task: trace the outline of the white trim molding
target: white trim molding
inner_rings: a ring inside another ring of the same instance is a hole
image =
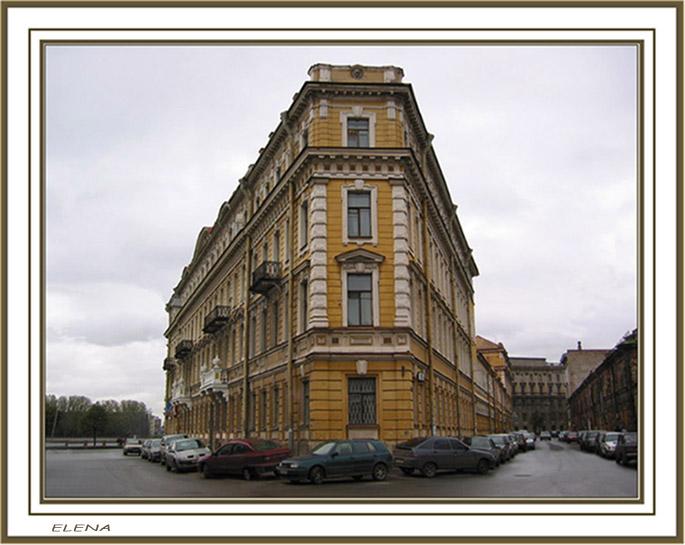
[[[310,302],[309,315],[309,326],[328,328],[329,324],[327,310],[327,213],[326,205],[327,191],[327,183],[323,180],[315,180],[312,185],[309,204],[310,210],[310,256],[309,289]]]
[[[378,186],[367,184],[362,179],[356,179],[353,184],[346,184],[341,187],[342,215],[342,231],[343,245],[347,245],[351,243],[355,243],[360,246],[365,244],[378,245],[378,227],[377,214]],[[348,230],[348,196],[349,192],[370,192],[370,215],[371,237],[367,237],[359,238],[349,237]]]
[[[392,188],[394,253],[395,306],[395,327],[411,327],[411,294],[409,260],[409,230],[408,197],[404,182],[399,180],[390,182]]]

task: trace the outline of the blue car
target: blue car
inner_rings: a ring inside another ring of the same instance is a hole
[[[328,478],[352,477],[357,481],[368,475],[374,480],[379,481],[385,480],[392,461],[392,454],[380,441],[371,439],[350,439],[324,442],[316,446],[310,454],[286,459],[279,464],[276,469],[277,474],[288,479],[293,483],[298,483],[303,480],[308,480],[318,485]]]

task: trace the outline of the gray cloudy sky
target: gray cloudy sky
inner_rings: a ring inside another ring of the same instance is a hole
[[[542,356],[553,362],[581,339],[585,348],[609,348],[636,325],[636,59],[633,47],[332,47],[183,47],[49,46],[47,56],[47,242],[48,299],[47,392],[59,395],[84,394],[94,399],[140,399],[161,416],[163,404],[166,313],[163,308],[192,254],[199,230],[215,221],[220,206],[231,194],[306,78],[309,66],[318,62],[346,64],[392,64],[402,67],[415,92],[464,229],[481,273],[475,282],[477,334],[505,344],[511,356]]]

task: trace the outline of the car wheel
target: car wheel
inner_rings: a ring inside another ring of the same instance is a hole
[[[373,480],[378,481],[382,481],[386,479],[387,475],[387,466],[382,463],[377,463],[374,467],[372,471],[372,476]]]
[[[242,469],[242,473],[243,479],[247,481],[254,480],[256,476],[256,475],[251,468],[247,467]]]
[[[313,484],[319,484],[323,483],[325,475],[323,468],[319,466],[315,466],[310,470],[309,475],[309,479]]]
[[[169,464],[165,464],[166,468],[167,471],[171,471],[171,468]]]
[[[489,468],[489,464],[488,460],[484,459],[480,459],[478,463],[476,468],[479,474],[485,474],[488,472]]]
[[[405,475],[409,475],[413,474],[414,470],[414,468],[410,468],[402,467],[401,470]]]
[[[621,457],[617,455],[615,459],[615,462],[620,465],[621,465],[622,461]]]
[[[435,463],[431,462],[427,462],[427,463],[423,465],[421,471],[424,476],[428,478],[431,478],[435,476],[437,472],[437,467]]]
[[[210,479],[214,476],[210,469],[209,464],[205,463],[206,464],[202,464],[202,466],[200,469],[206,479]]]

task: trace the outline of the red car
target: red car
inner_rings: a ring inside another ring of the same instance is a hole
[[[241,475],[246,480],[257,478],[263,473],[272,472],[281,461],[291,456],[291,450],[271,440],[253,438],[255,439],[239,439],[230,441],[211,454],[205,456],[198,461],[198,470],[202,472],[207,479],[219,474],[226,474]]]

